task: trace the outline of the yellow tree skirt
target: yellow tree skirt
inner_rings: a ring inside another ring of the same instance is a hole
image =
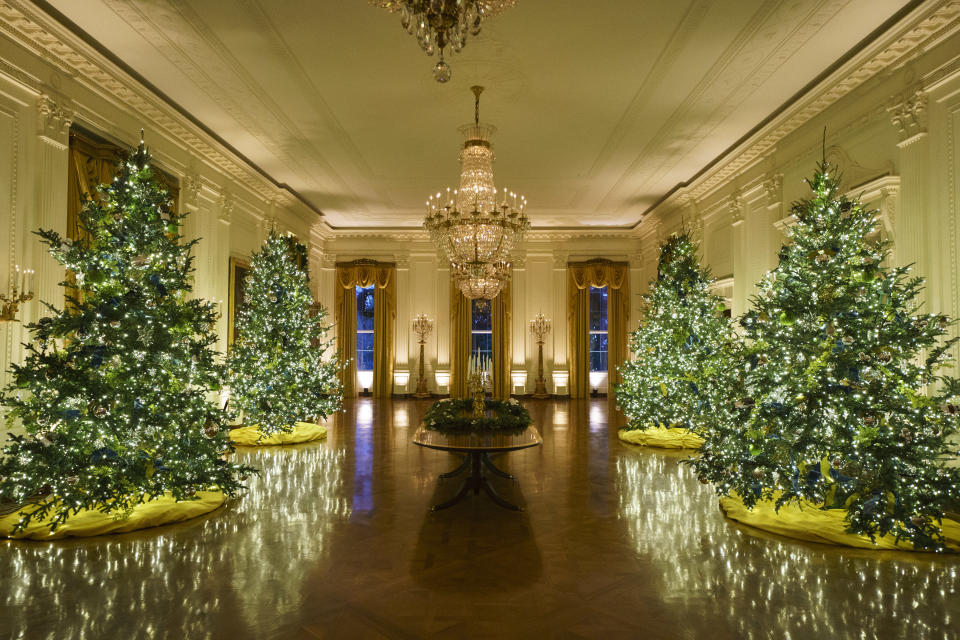
[[[731,519],[756,528],[784,536],[807,541],[875,550],[915,550],[909,541],[898,541],[890,534],[878,538],[873,542],[866,536],[846,532],[845,511],[841,509],[822,510],[810,502],[786,504],[777,512],[772,501],[759,501],[752,510],[746,507],[738,495],[720,498],[720,509]],[[946,545],[953,550],[960,551],[960,523],[944,518],[942,532]]]
[[[702,438],[686,428],[656,426],[645,429],[620,429],[618,435],[621,440],[628,443],[653,447],[677,449],[698,449],[704,442]]]
[[[298,444],[326,438],[327,431],[325,427],[316,424],[303,422],[296,422],[292,431],[288,433],[280,432],[267,436],[261,434],[257,425],[237,428],[230,431],[230,437],[233,444],[252,446]]]
[[[20,539],[51,540],[73,537],[85,537],[128,532],[191,519],[213,511],[223,505],[226,495],[220,491],[198,491],[196,500],[177,502],[171,495],[167,494],[157,499],[137,505],[127,517],[116,517],[112,514],[93,510],[84,510],[72,515],[52,533],[49,527],[50,518],[31,521],[24,530],[14,534],[13,530],[24,514],[36,507],[27,506],[17,512],[0,517],[0,537]]]

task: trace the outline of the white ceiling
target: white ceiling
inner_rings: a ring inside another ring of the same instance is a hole
[[[500,129],[495,141],[497,185],[526,194],[534,227],[619,226],[634,224],[644,210],[709,163],[907,3],[894,0],[519,0],[516,7],[485,23],[484,32],[450,60],[454,78],[444,86],[433,81],[430,71],[434,62],[400,26],[397,16],[357,0],[50,0],[50,4],[278,181],[287,184],[322,211],[333,227],[419,226],[426,195],[458,182],[459,125],[473,120],[471,84],[485,84],[480,116]]]

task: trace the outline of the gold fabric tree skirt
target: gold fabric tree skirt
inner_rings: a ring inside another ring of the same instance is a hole
[[[698,449],[703,443],[703,439],[692,431],[682,427],[670,427],[656,426],[645,429],[620,429],[618,433],[620,440],[632,444],[661,448],[680,449]]]
[[[230,433],[230,439],[234,444],[248,446],[284,445],[304,443],[325,438],[328,430],[323,426],[312,423],[296,422],[292,431],[288,433],[280,432],[267,436],[261,433],[258,426],[254,425],[232,429]]]
[[[13,533],[14,528],[25,513],[37,507],[27,506],[18,511],[0,517],[0,537],[19,539],[54,540],[70,537],[86,537],[129,532],[187,520],[212,512],[224,504],[226,497],[221,491],[197,491],[197,500],[177,502],[170,494],[135,506],[126,517],[119,513],[105,513],[94,510],[81,510],[51,532],[49,526],[50,518],[45,518],[31,521],[24,530]]]
[[[784,504],[777,513],[771,500],[758,502],[753,509],[748,509],[738,495],[720,498],[720,509],[732,520],[775,534],[806,541],[875,550],[889,550],[926,551],[922,549],[915,549],[909,541],[898,541],[890,534],[872,540],[866,536],[846,532],[845,511],[841,509],[822,509],[810,502]],[[948,547],[953,551],[960,551],[960,522],[944,519],[942,523],[942,534]]]

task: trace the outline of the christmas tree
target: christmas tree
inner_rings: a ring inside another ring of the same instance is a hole
[[[955,340],[944,340],[950,321],[940,314],[917,315],[921,280],[908,277],[908,269],[883,267],[889,251],[884,243],[867,240],[875,225],[874,214],[839,193],[839,178],[825,162],[810,182],[812,197],[794,204],[790,243],[781,249],[779,264],[761,283],[752,310],[741,319],[747,343],[742,376],[744,395],[735,401],[736,419],[707,435],[702,457],[692,462],[703,481],[713,481],[721,494],[737,493],[750,508],[760,500],[774,500],[777,508],[789,502],[809,501],[826,508],[844,509],[849,532],[871,537],[888,534],[922,548],[939,548],[943,542],[938,525],[948,501],[960,492],[960,469],[947,464],[957,451],[948,441],[956,433],[958,381],[939,373]]]
[[[73,242],[48,229],[37,232],[53,256],[76,275],[76,283],[68,297],[69,311],[47,304],[53,315],[29,326],[32,337],[24,364],[12,366],[12,380],[4,399],[12,418],[21,421],[25,434],[11,436],[0,460],[0,500],[18,505],[34,501],[41,507],[21,519],[21,527],[33,519],[48,519],[52,530],[82,509],[122,513],[167,493],[178,500],[189,500],[199,491],[215,487],[231,495],[241,487],[237,478],[253,470],[229,462],[232,451],[224,428],[226,414],[207,398],[219,385],[223,369],[214,362],[214,306],[201,300],[189,300],[193,242],[180,243],[182,217],[173,212],[169,195],[152,177],[149,154],[142,141],[137,151],[124,162],[112,184],[100,187],[100,200],[86,199],[79,221],[89,239]]]
[[[651,292],[644,296],[644,320],[631,335],[630,348],[636,358],[622,365],[623,382],[616,388],[617,404],[630,420],[626,430],[648,429],[653,426],[684,427],[695,432],[708,431],[712,422],[724,417],[730,385],[730,353],[736,338],[729,321],[722,315],[724,305],[722,299],[710,292],[711,278],[707,269],[699,265],[697,246],[686,233],[672,235],[661,247],[657,280],[651,284]]]
[[[237,321],[237,339],[228,356],[229,382],[232,395],[247,424],[256,425],[262,435],[292,432],[297,421],[324,418],[339,409],[341,402],[338,360],[334,357],[324,360],[333,340],[327,338],[329,325],[325,324],[326,311],[321,306],[316,314],[311,312],[313,301],[309,288],[305,249],[290,238],[271,232],[262,249],[252,257],[250,274],[247,278],[245,299]]]

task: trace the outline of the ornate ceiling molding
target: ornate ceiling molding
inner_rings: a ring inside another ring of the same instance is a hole
[[[277,197],[278,190],[291,202],[313,211],[318,215],[323,215],[284,185],[277,184],[221,141],[156,95],[130,74],[37,7],[23,0],[0,0],[0,32],[13,42],[30,51],[104,100],[130,110],[212,165],[226,176],[266,201]],[[46,89],[39,80],[24,73],[17,73],[16,78],[40,94]],[[76,113],[83,113],[78,106]]]
[[[792,57],[848,4],[848,0],[808,0],[794,3],[779,2],[765,3],[754,15],[735,40],[714,63],[698,84],[671,116],[657,131],[618,182],[628,179],[635,182],[637,171],[644,171],[646,180],[635,185],[637,189],[647,189],[677,166],[683,155],[672,152],[678,140],[689,141],[693,147],[703,144],[729,116],[741,108],[748,99],[781,70],[784,63]],[[703,194],[694,191],[693,196],[699,199]],[[652,157],[660,158],[660,162],[650,162]],[[717,91],[716,87],[723,87],[725,91]],[[689,116],[694,113],[699,114],[694,119]],[[601,204],[610,204],[607,198]]]
[[[677,194],[682,190],[698,199],[703,199],[747,170],[773,151],[779,142],[847,95],[884,70],[896,66],[931,41],[937,41],[960,29],[960,0],[924,4],[893,28],[836,70],[820,83],[743,141],[730,150],[689,183],[680,187],[651,208],[647,213],[669,210],[676,206]],[[651,218],[646,215],[636,225],[641,225]]]

